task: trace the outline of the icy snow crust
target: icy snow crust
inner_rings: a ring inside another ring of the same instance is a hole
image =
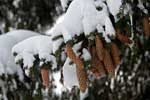
[[[23,30],[14,30],[16,31],[12,31],[7,33],[3,35],[0,35],[0,51],[1,55],[0,56],[0,75],[5,74],[12,74],[16,73],[18,74],[20,79],[23,79],[22,71],[20,67],[16,65],[13,57],[11,53],[11,50],[14,45],[19,42],[29,37],[37,35],[37,33],[31,31]]]
[[[122,2],[120,1],[122,0],[73,0],[69,6],[69,7],[66,13],[60,17],[54,26],[49,32],[50,35],[54,36],[62,34],[64,38],[64,41],[67,42],[67,41],[72,39],[75,35],[79,35],[83,33],[87,36],[88,35],[92,32],[96,30],[101,33],[103,33],[103,35],[108,43],[111,40],[108,38],[108,34],[110,36],[115,35],[115,31],[112,24],[108,13],[110,12],[116,18],[117,13],[119,13],[119,10]],[[61,0],[63,7],[65,7],[67,2],[69,1],[65,0]],[[95,8],[100,8],[101,6],[102,10],[98,10]],[[105,1],[108,3],[107,5],[103,2]],[[102,27],[105,26],[105,29]]]
[[[33,62],[35,61],[35,57],[33,56],[38,55],[41,62],[40,65],[43,66],[41,65],[48,62],[52,62],[52,68],[56,68],[57,66],[56,59],[52,54],[51,56],[53,47],[51,39],[51,37],[42,35],[37,35],[39,36],[35,36],[27,39],[15,45],[12,49],[12,53],[17,53],[17,56],[15,56],[15,62],[18,62],[19,60],[23,60],[24,67],[27,67],[27,69],[33,66]]]

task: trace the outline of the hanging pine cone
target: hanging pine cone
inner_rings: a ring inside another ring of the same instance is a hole
[[[104,63],[104,65],[108,73],[110,73],[114,75],[115,69],[114,65],[113,64],[112,59],[108,51],[105,49]]]
[[[76,67],[77,71],[76,69],[77,73],[77,75],[79,83],[80,89],[83,93],[86,91],[87,87],[87,82],[86,71],[84,67],[84,65],[81,59],[82,58],[77,57],[76,59],[76,63],[77,69]]]
[[[145,36],[150,36],[150,26],[148,17],[144,17],[143,20],[143,29]]]
[[[113,60],[115,67],[119,64],[120,60],[119,54],[119,50],[116,44],[115,43],[111,43],[111,52]]]
[[[121,34],[121,31],[118,29],[116,30],[117,34],[116,32],[117,39],[124,43],[131,44],[132,42],[132,40],[128,39],[130,38],[125,35]]]
[[[105,74],[105,72],[103,64],[102,65],[101,61],[99,61],[96,51],[96,49],[94,45],[91,49],[92,60],[91,69],[92,74],[96,77],[100,77],[100,76]]]
[[[98,35],[96,35],[95,44],[96,42],[96,50],[98,57],[100,61],[103,61],[104,57],[104,49],[102,41]]]
[[[49,87],[49,70],[45,68],[41,68],[41,73],[43,84],[43,86],[48,87]]]
[[[68,43],[66,46],[67,57],[68,56],[75,64],[76,58],[76,56],[72,48]]]
[[[85,70],[83,62],[80,57],[76,56],[76,55],[70,45],[67,44],[66,47],[68,57],[76,64],[77,77],[79,82],[80,90],[84,93],[86,91],[87,87],[87,83],[86,70]]]
[[[99,77],[106,74],[105,73],[105,72],[103,64],[100,62],[102,61],[96,60],[95,63],[92,64],[92,68],[91,69],[93,75],[98,78]]]

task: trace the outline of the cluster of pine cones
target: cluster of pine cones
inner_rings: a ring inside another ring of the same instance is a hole
[[[100,36],[98,35],[96,35],[95,38],[95,45],[94,45],[89,48],[89,52],[90,52],[92,58],[91,61],[91,66],[90,70],[95,77],[97,78],[103,75],[108,74],[114,75],[115,74],[115,70],[120,61],[119,49],[118,49],[117,45],[113,42],[110,43],[110,45],[111,49],[109,50],[104,47],[104,44]],[[80,87],[81,92],[85,92],[88,86],[87,79],[87,72],[84,65],[83,59],[81,59],[79,55],[78,57],[74,52],[72,48],[69,44],[66,44],[66,49],[67,55],[72,61],[72,62],[76,64],[77,74],[78,79]],[[129,37],[123,34],[120,29],[116,29],[116,39],[117,39],[123,43],[127,44],[131,44],[132,42],[133,41],[129,39]],[[147,17],[147,16],[143,18],[143,31],[145,36],[149,37],[150,35],[150,17]],[[43,81],[43,85],[47,87],[48,87],[49,82],[48,73],[49,72],[44,69],[42,70],[41,71]],[[42,73],[46,73],[46,75],[44,74]]]
[[[100,36],[98,35],[96,35],[95,38],[94,43],[95,41],[95,45],[94,45],[89,48],[90,55],[91,53],[92,60],[91,58],[90,70],[95,77],[97,78],[105,74],[109,74],[114,75],[115,73],[116,66],[118,65],[120,61],[119,50],[116,44],[113,42],[110,43],[111,47],[111,52],[104,47],[103,42]],[[77,56],[74,52],[72,48],[69,44],[66,44],[66,49],[67,55],[72,61],[72,62],[76,64],[77,74],[78,79],[80,87],[81,92],[85,92],[87,88],[88,85],[87,80],[87,72],[84,65],[84,61],[79,57],[81,56]],[[132,42],[128,37],[122,34],[120,30],[117,30],[117,33],[116,38],[122,42],[124,43],[131,44]]]

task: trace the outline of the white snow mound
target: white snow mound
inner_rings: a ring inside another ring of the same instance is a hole
[[[51,37],[42,35],[38,35],[40,36],[35,36],[27,39],[15,45],[12,49],[12,53],[17,53],[17,56],[15,56],[15,62],[17,62],[22,59],[23,61],[24,67],[30,68],[31,67],[32,67],[35,60],[34,56],[37,55],[38,55],[40,60],[41,60],[41,66],[43,63],[52,62],[52,68],[56,68],[57,66],[56,59],[52,54],[51,56],[53,48],[53,47],[51,39]]]
[[[12,74],[16,73],[18,74],[20,79],[21,79],[22,81],[23,77],[22,71],[20,67],[16,65],[13,57],[11,53],[11,50],[14,45],[23,40],[29,37],[37,35],[37,33],[31,31],[25,30],[14,30],[2,35],[0,35],[0,50],[1,54],[0,59],[0,75],[5,74]]]
[[[107,35],[103,35],[107,37],[109,34],[110,36],[115,35],[115,31],[112,24],[110,19],[109,16],[108,12],[109,12],[107,5],[103,2],[105,0],[73,0],[70,5],[66,13],[62,16],[61,17],[54,26],[48,34],[53,36],[54,34],[56,37],[56,33],[58,35],[62,34],[65,42],[72,39],[75,35],[79,35],[83,33],[87,36],[88,35],[92,32],[96,30],[101,30],[97,28],[103,28],[101,27],[105,26],[105,30],[102,33]],[[98,10],[97,8],[102,8],[102,10]],[[97,27],[98,26],[100,27]]]

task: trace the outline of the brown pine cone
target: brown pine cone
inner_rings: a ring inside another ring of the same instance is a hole
[[[45,87],[49,87],[49,70],[45,68],[41,68],[41,73],[43,84]]]
[[[77,77],[79,82],[80,88],[80,90],[84,93],[86,91],[87,87],[87,82],[86,71],[84,67],[84,65],[81,59],[82,58],[76,57],[76,67],[77,71],[76,69],[77,73]]]
[[[128,36],[121,34],[121,31],[118,29],[116,30],[117,34],[116,32],[117,39],[124,43],[131,44],[132,43],[132,39],[131,41]]]
[[[115,67],[119,64],[120,60],[119,54],[119,50],[116,44],[115,43],[111,43],[111,52],[113,60]]]
[[[148,17],[144,17],[143,20],[143,29],[145,36],[150,36],[150,26]]]
[[[115,68],[113,64],[112,59],[108,51],[105,49],[104,63],[104,65],[108,73],[110,73],[114,75],[115,71]]]
[[[98,77],[105,74],[105,72],[103,64],[102,65],[101,61],[99,61],[96,51],[96,48],[93,46],[91,49],[92,62],[91,66],[91,70],[92,74],[96,77]]]
[[[73,50],[71,46],[68,44],[67,43],[66,48],[67,55],[75,64],[76,59],[76,55]]]
[[[97,47],[94,46],[90,47],[90,52],[92,59],[92,63],[97,57],[96,58],[97,55],[96,48]]]
[[[103,61],[104,57],[104,49],[103,44],[99,36],[97,34],[96,36],[95,42],[96,46],[96,50],[98,57],[100,61]]]
[[[68,57],[76,64],[76,67],[77,71],[76,69],[77,73],[77,77],[79,82],[80,90],[83,92],[85,92],[87,88],[87,83],[86,70],[85,70],[83,62],[81,58],[77,56],[76,55],[70,45],[67,44],[66,47]]]
[[[102,61],[96,60],[95,63],[92,64],[92,69],[91,67],[92,74],[96,77],[100,77],[101,75],[105,75],[105,72],[103,64],[100,62]]]

